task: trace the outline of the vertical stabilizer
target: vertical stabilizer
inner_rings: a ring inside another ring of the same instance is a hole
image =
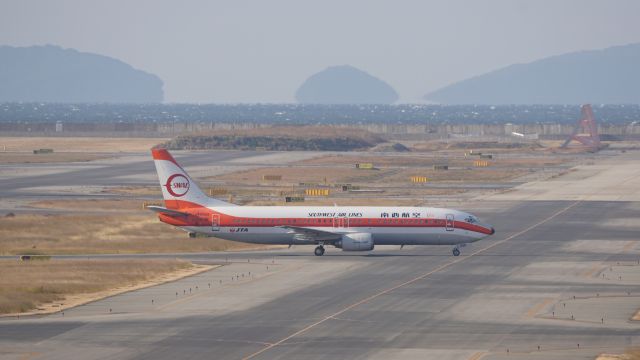
[[[168,150],[164,149],[152,149],[152,154],[158,175],[166,207],[170,209],[180,209],[201,206],[207,207],[224,206],[235,206],[229,203],[208,197],[198,186],[188,174],[175,160]]]

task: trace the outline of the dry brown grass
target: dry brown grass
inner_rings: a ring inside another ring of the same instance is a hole
[[[496,152],[503,153],[507,152],[512,153],[534,153],[543,150],[540,143],[524,143],[512,142],[514,143],[474,140],[454,140],[450,141],[434,140],[414,143],[409,147],[414,151],[424,152],[443,151],[452,150],[463,151],[468,149],[481,150],[484,152]]]
[[[543,146],[547,148],[558,148],[566,141],[564,140],[539,140],[538,142]]]
[[[214,177],[209,179],[213,179],[237,183],[251,184],[264,183],[262,179],[263,175],[282,175],[282,182],[296,184],[301,182],[312,183],[325,184],[353,182],[372,182],[391,173],[391,170],[361,170],[353,168],[339,167],[320,166],[316,167],[268,167],[237,172]]]
[[[35,309],[43,304],[61,300],[70,295],[79,294],[89,294],[156,279],[167,273],[189,268],[193,265],[188,262],[179,260],[137,259],[125,260],[66,260],[34,261],[0,260],[0,314],[26,312]]]
[[[0,137],[0,151],[21,152],[31,152],[35,149],[46,148],[52,148],[56,152],[92,152],[96,153],[133,152],[141,152],[148,151],[157,144],[169,140],[162,138],[119,138],[97,137]],[[53,155],[51,154],[42,154],[45,155]]]
[[[79,200],[43,200],[29,203],[29,206],[44,209],[76,210],[89,211],[112,212],[117,212],[142,210],[143,201],[134,199],[83,199]]]
[[[356,163],[373,163],[375,167],[402,166],[431,167],[435,164],[448,163],[452,161],[461,161],[449,159],[443,156],[400,155],[396,156],[364,155],[327,155],[297,162],[298,165],[323,165],[327,166],[344,165],[349,165],[354,168]]]
[[[454,169],[443,171],[435,171],[432,167],[396,169],[360,170],[353,168],[327,167],[320,166],[316,167],[298,167],[264,168],[244,171],[215,177],[216,180],[248,184],[262,183],[262,176],[266,174],[282,174],[283,182],[296,183],[302,182],[324,184],[326,178],[326,184],[345,183],[358,183],[394,185],[406,185],[409,181],[410,176],[419,175],[428,177],[430,181],[445,182],[452,181],[456,182],[469,181],[480,182],[501,181],[508,180],[523,175],[528,172],[522,170],[505,167],[497,169],[493,167],[485,168],[476,168]]]
[[[37,163],[84,162],[107,158],[113,156],[107,153],[140,152],[148,151],[157,144],[168,139],[140,138],[114,138],[92,137],[0,137],[0,164]],[[33,154],[32,151],[41,148],[49,148],[55,151],[49,154]]]
[[[500,168],[480,168],[452,169],[444,171],[438,171],[431,169],[406,169],[401,171],[394,175],[384,179],[389,182],[408,183],[411,176],[426,176],[430,182],[463,182],[467,181],[478,182],[487,182],[506,181],[528,173],[527,171],[518,169]]]
[[[557,157],[547,153],[533,154],[530,156],[513,158],[497,156],[493,159],[483,159],[473,156],[464,157],[463,152],[459,151],[455,153],[430,155],[429,156],[421,155],[403,155],[395,156],[363,155],[359,156],[351,155],[332,155],[322,156],[307,160],[305,160],[295,163],[297,165],[324,165],[322,166],[348,165],[355,166],[356,163],[373,163],[374,166],[382,168],[404,166],[402,167],[430,168],[434,165],[439,164],[448,164],[449,166],[464,167],[472,167],[475,160],[485,160],[489,161],[492,167],[535,167],[559,165],[570,160],[569,158]]]
[[[161,223],[153,213],[140,211],[135,213],[95,215],[39,215],[31,214],[0,218],[0,255],[29,254],[89,254],[112,253],[152,253],[220,251],[265,248],[264,246],[234,242],[213,238],[188,238],[187,233],[171,226]]]
[[[636,349],[629,349],[623,354],[602,354],[597,357],[596,360],[640,360],[640,350]]]

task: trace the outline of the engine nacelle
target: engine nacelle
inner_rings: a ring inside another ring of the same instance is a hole
[[[336,248],[340,248],[344,251],[369,251],[374,249],[374,242],[370,233],[355,233],[351,234],[344,234],[341,239],[335,243]]]

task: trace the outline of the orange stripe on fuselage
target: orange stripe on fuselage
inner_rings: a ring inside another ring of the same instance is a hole
[[[224,227],[270,227],[287,225],[303,227],[328,228],[334,228],[334,218],[262,218],[234,216],[210,209],[198,204],[181,200],[165,200],[166,208],[178,210],[190,214],[187,216],[158,214],[161,221],[175,226],[211,226],[213,213],[219,215],[219,226]],[[411,218],[348,218],[348,227],[374,227],[431,228],[443,228],[447,226],[447,220],[443,219]],[[491,230],[478,225],[460,221],[454,221],[454,228],[471,231],[488,235],[492,234]]]

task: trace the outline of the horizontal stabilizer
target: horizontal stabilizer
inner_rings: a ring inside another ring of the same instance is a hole
[[[165,208],[160,206],[150,205],[145,208],[155,212],[162,213],[169,215],[180,216],[187,216],[190,214],[183,212],[179,211]]]

